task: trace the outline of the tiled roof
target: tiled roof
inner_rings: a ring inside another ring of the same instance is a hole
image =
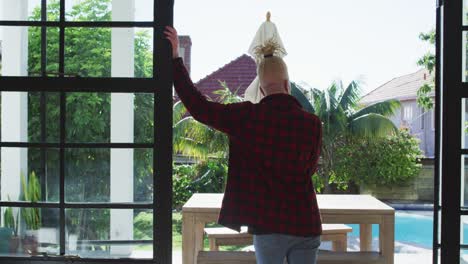
[[[414,73],[395,78],[372,91],[367,94],[361,99],[361,103],[365,104],[369,104],[391,99],[397,99],[401,101],[406,100],[413,100],[417,98],[417,92],[420,87],[424,84],[432,82],[433,78],[426,69],[422,69]]]
[[[219,81],[224,81],[233,93],[236,91],[238,95],[243,96],[246,89],[256,77],[256,65],[254,59],[249,56],[244,54],[205,77],[198,81],[195,85],[203,94],[213,99],[217,99],[218,95],[212,93],[221,88]]]

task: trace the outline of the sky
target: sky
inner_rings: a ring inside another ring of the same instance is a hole
[[[362,81],[364,93],[369,91],[396,77],[414,72],[419,69],[416,63],[419,57],[433,48],[418,39],[419,32],[427,32],[435,27],[435,0],[303,0],[238,0],[234,1],[222,0],[175,0],[174,17],[174,24],[180,35],[189,35],[192,40],[192,78],[195,82],[245,53],[261,23],[265,21],[267,10],[273,14],[271,20],[277,26],[288,53],[285,60],[288,65],[291,80],[300,83],[305,83],[315,88],[324,89],[335,80],[342,80],[346,83],[352,80]],[[151,0],[136,0],[136,17],[140,20],[152,19]],[[33,4],[39,0],[30,0]]]
[[[264,21],[267,10],[272,13],[272,20],[278,28],[288,54],[285,60],[288,65],[291,81],[304,82],[313,87],[323,89],[327,87],[335,80],[342,80],[346,83],[352,80],[362,80],[364,93],[374,89],[395,77],[414,72],[419,69],[416,63],[419,57],[431,50],[430,46],[419,40],[419,33],[428,31],[435,27],[435,0],[329,0],[325,1],[311,0],[295,0],[291,1],[273,0],[239,0],[235,1],[187,0],[176,0],[174,24],[180,34],[190,35],[192,39],[192,78],[196,81],[246,52],[259,26]]]
[[[288,65],[291,81],[304,82],[313,87],[323,89],[327,87],[335,80],[342,80],[346,83],[352,80],[362,80],[364,93],[373,89],[395,77],[415,72],[419,69],[416,63],[419,57],[431,50],[430,46],[419,40],[419,33],[428,31],[435,28],[435,0],[320,0],[238,0],[234,1],[190,0],[176,0],[174,24],[179,34],[190,35],[192,39],[192,79],[198,80],[246,52],[259,26],[265,19],[266,12],[270,11],[272,15],[271,21],[276,24],[289,56],[284,58]]]

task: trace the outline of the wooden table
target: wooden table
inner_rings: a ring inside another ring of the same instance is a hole
[[[380,253],[384,259],[386,264],[394,264],[394,219],[395,213],[394,209],[375,198],[369,195],[317,195],[317,198],[323,222],[326,223],[360,224],[360,247],[361,251],[371,251],[372,235],[372,224],[378,224],[380,233],[379,237]],[[203,244],[204,228],[206,223],[217,221],[221,206],[224,194],[194,194],[183,207],[182,212],[183,221],[182,228],[182,246],[183,264],[196,264],[196,259],[199,251],[203,249]]]

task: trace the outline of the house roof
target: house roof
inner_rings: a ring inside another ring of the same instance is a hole
[[[201,93],[213,99],[215,99],[219,96],[213,93],[213,92],[221,88],[219,81],[225,82],[232,92],[237,92],[237,95],[243,96],[247,88],[255,78],[257,74],[256,71],[256,64],[253,58],[245,54],[242,55],[200,80],[195,84]]]
[[[414,73],[398,77],[395,78],[375,89],[367,94],[361,99],[361,103],[365,104],[369,104],[383,101],[391,99],[397,99],[401,101],[408,100],[415,100],[417,97],[417,92],[419,88],[423,85],[427,83],[431,83],[433,79],[429,73],[426,69],[422,69]],[[434,92],[430,95],[433,96]]]

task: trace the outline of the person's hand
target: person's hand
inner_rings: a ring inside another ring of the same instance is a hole
[[[172,46],[172,50],[173,58],[175,58],[179,57],[178,51],[179,43],[177,31],[172,27],[170,26],[166,26],[165,34],[166,38],[167,39],[169,40]]]

